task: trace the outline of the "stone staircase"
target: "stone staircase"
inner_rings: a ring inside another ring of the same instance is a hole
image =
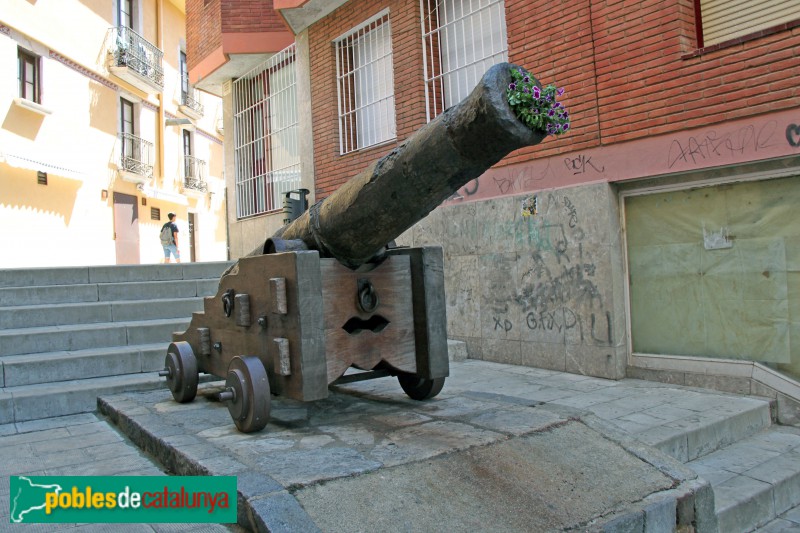
[[[185,329],[193,312],[202,310],[204,296],[216,294],[220,275],[232,262],[0,270],[0,424],[14,423],[96,410],[97,395],[163,387],[163,378],[158,377],[172,332]]]
[[[588,410],[608,424],[680,461],[710,483],[714,494],[714,507],[719,533],[771,532],[780,531],[788,524],[800,531],[800,527],[786,519],[800,514],[800,428],[774,424],[774,405],[767,398],[730,396],[700,389],[686,389],[681,400],[665,402],[667,387],[653,384],[655,388],[648,390],[643,384],[642,394],[615,402],[587,406]],[[613,409],[636,404],[636,412],[619,416]]]

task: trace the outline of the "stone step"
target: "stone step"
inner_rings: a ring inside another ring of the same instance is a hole
[[[203,309],[203,298],[187,298],[119,301],[117,302],[92,302],[72,304],[23,306],[0,308],[0,330],[62,325],[128,321],[133,320],[190,317],[192,313]]]
[[[49,417],[61,416],[96,411],[98,396],[134,391],[151,390],[165,387],[164,380],[155,372],[143,373],[75,380],[0,389],[0,424],[33,420]]]
[[[81,350],[6,356],[0,358],[0,387],[21,387],[27,385],[118,375],[157,371],[163,369],[165,356],[168,342],[116,347],[94,348]]]
[[[0,331],[0,356],[31,354],[80,350],[103,347],[128,346],[163,342],[168,344],[172,338],[172,332],[183,332],[190,323],[190,318],[177,318],[90,324],[11,329]]]
[[[756,434],[740,440],[722,449],[686,464],[712,484],[720,532],[751,531],[770,522],[782,514],[800,504],[800,428],[784,426],[773,426]]]
[[[701,396],[695,397],[693,391],[686,391],[684,400],[665,405],[655,406],[647,410],[647,416],[663,422],[638,432],[630,430],[623,424],[613,421],[641,441],[656,448],[682,462],[692,461],[757,433],[771,426],[772,422],[770,403],[767,399],[749,397]],[[644,419],[644,415],[638,415],[637,422]],[[670,416],[680,416],[671,421]]]
[[[201,279],[218,279],[225,270],[235,262],[216,262],[146,265],[127,265],[39,268],[10,269],[0,270],[0,287],[22,287],[60,285],[68,285],[144,281],[155,281]]]
[[[219,283],[219,279],[197,279],[195,280],[149,281],[76,285],[62,285],[1,288],[0,293],[0,307],[12,307],[53,304],[122,301],[136,300],[203,297],[215,294]]]

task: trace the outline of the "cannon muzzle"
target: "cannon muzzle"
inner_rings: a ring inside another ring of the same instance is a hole
[[[308,249],[318,250],[323,257],[332,257],[351,267],[356,267],[368,261],[383,250],[385,246],[427,215],[461,187],[478,177],[512,151],[541,142],[546,134],[529,129],[517,119],[507,101],[506,91],[512,79],[509,70],[517,66],[502,62],[489,69],[469,96],[428,123],[392,151],[352,178],[330,196],[314,205],[300,217],[277,232],[258,253],[274,251],[277,240],[301,240]]]

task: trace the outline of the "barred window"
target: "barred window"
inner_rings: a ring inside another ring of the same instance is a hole
[[[344,154],[363,148],[381,143],[396,137],[393,61],[389,12],[385,10],[334,41],[336,52],[340,153]]]
[[[236,185],[237,217],[242,218],[282,209],[282,197],[287,192],[298,188],[300,184],[300,160],[298,146],[298,126],[296,84],[295,45],[293,44],[233,82],[234,148],[236,172]]]
[[[431,120],[448,108],[458,103],[470,93],[483,75],[491,66],[508,60],[508,51],[504,0],[420,0],[421,7],[426,100],[427,104],[427,119]]]

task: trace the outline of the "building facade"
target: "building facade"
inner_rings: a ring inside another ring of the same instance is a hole
[[[617,379],[629,376],[777,397],[784,418],[796,417],[800,388],[800,298],[800,225],[792,212],[800,187],[800,53],[800,8],[796,2],[685,0],[677,2],[554,2],[511,0],[274,0],[274,6],[295,34],[296,96],[298,107],[299,182],[319,201],[410,136],[414,131],[466,95],[489,66],[505,61],[525,67],[543,83],[566,88],[563,100],[571,115],[570,133],[513,153],[458,192],[399,239],[403,244],[444,246],[448,335],[466,343],[470,357]],[[239,250],[258,247],[264,233],[243,235]],[[244,107],[231,104],[231,120]],[[269,94],[269,82],[258,87]],[[269,232],[266,215],[261,227]]]
[[[7,74],[0,83],[3,119],[0,125],[0,243],[0,268],[81,265],[157,263],[164,260],[158,234],[170,211],[177,215],[181,261],[214,261],[227,259],[226,208],[222,158],[221,101],[213,95],[201,95],[188,81],[184,1],[163,0],[66,1],[50,3],[3,0],[0,4],[0,66]]]

